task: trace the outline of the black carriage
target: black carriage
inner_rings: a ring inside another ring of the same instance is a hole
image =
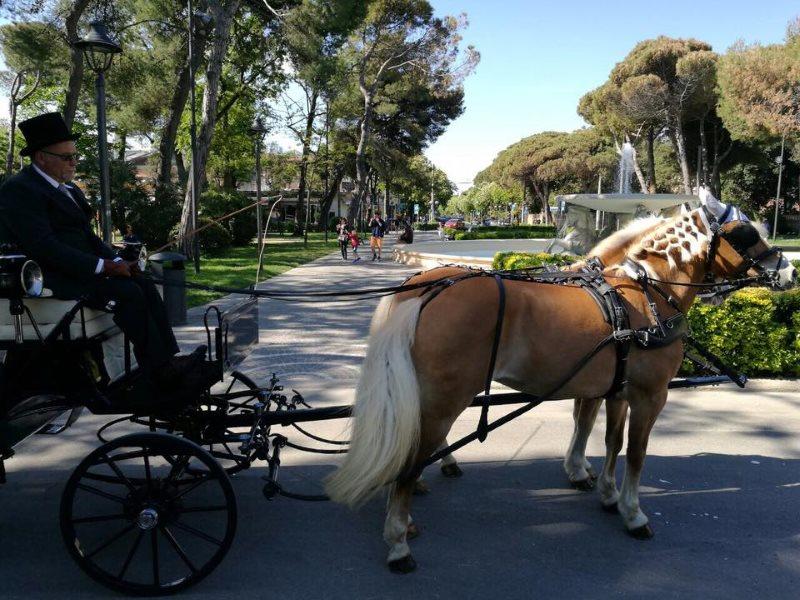
[[[137,367],[128,342],[112,320],[112,311],[93,310],[80,301],[65,301],[44,297],[38,267],[21,255],[7,252],[0,259],[0,483],[6,483],[5,463],[30,435],[62,433],[86,411],[98,415],[118,415],[97,432],[101,444],[78,465],[66,484],[60,504],[60,529],[69,554],[88,575],[111,589],[137,595],[158,595],[180,591],[202,579],[222,561],[235,536],[238,509],[229,476],[280,451],[271,451],[269,416],[302,402],[300,395],[286,399],[276,376],[263,388],[232,369],[257,339],[257,306],[255,298],[245,299],[223,314],[213,306],[205,314],[208,354],[202,367],[202,377],[195,387],[164,394]],[[227,376],[229,383],[219,394],[210,390]],[[110,436],[112,426],[120,435]]]

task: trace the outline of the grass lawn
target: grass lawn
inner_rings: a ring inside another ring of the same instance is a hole
[[[796,236],[790,237],[785,237],[778,235],[774,244],[786,250],[795,251],[800,251],[800,237]]]
[[[232,247],[215,256],[202,256],[200,275],[195,273],[191,265],[187,263],[187,280],[196,283],[244,288],[255,282],[255,278],[258,260],[256,246],[252,245],[245,247]],[[286,240],[286,243],[268,243],[264,253],[264,260],[261,277],[262,281],[332,252],[338,248],[335,234],[329,234],[329,242],[325,245],[323,233],[310,233],[307,248],[303,244],[302,238],[280,237],[270,235],[269,240]],[[189,289],[187,293],[188,306],[192,307],[209,302],[224,295],[219,293]]]

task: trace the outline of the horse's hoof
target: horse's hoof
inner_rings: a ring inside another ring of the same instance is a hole
[[[425,482],[421,480],[417,480],[414,487],[413,494],[416,496],[421,496],[426,495],[430,493],[431,489]]]
[[[619,510],[618,509],[617,501],[613,503],[609,504],[601,504],[602,509],[606,512],[610,514],[618,514]]]
[[[415,523],[410,523],[407,528],[407,540],[411,540],[417,538],[420,534],[419,529]]]
[[[655,534],[653,530],[648,523],[641,526],[633,529],[629,529],[627,533],[634,538],[640,540],[647,540],[653,538]]]
[[[389,561],[388,565],[391,572],[403,574],[410,573],[416,569],[416,562],[410,554],[402,558],[391,561]]]
[[[441,471],[444,476],[448,478],[458,478],[462,476],[463,472],[457,464],[449,464],[447,465],[442,465]]]
[[[590,477],[584,480],[576,481],[570,481],[571,486],[576,489],[582,491],[591,491],[595,489],[595,480]]]

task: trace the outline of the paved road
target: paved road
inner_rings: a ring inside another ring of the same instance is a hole
[[[464,598],[504,597],[625,598],[797,598],[800,575],[800,388],[797,382],[753,382],[745,392],[726,387],[674,392],[653,433],[643,481],[642,503],[656,531],[656,538],[644,543],[626,537],[619,519],[600,510],[597,496],[568,488],[560,463],[572,426],[569,402],[544,405],[491,435],[486,444],[469,446],[457,454],[466,472],[462,480],[444,480],[434,468],[426,474],[433,493],[415,499],[414,514],[423,534],[411,544],[420,569],[408,576],[392,575],[384,568],[385,548],[380,536],[384,503],[376,499],[357,514],[331,503],[302,503],[282,498],[268,503],[261,495],[261,467],[239,474],[233,482],[239,501],[239,531],[231,552],[217,571],[184,597],[191,598]],[[70,471],[94,445],[93,431],[105,419],[89,416],[60,437],[38,436],[10,463],[10,483],[0,490],[0,589],[4,598],[103,598],[109,595],[74,568],[62,547],[57,527],[58,499]],[[303,305],[266,301],[261,303],[261,345],[242,366],[247,373],[261,379],[276,370],[288,386],[300,389],[317,406],[350,401],[374,302]],[[332,255],[271,280],[268,285],[288,289],[354,288],[400,282],[411,270],[391,263],[344,263]],[[314,494],[320,480],[336,463],[330,456],[286,454],[281,481],[288,488]],[[603,450],[603,414],[588,449],[598,467]],[[309,426],[317,433],[342,436],[342,421]],[[473,430],[477,415],[470,410],[455,425],[456,434]],[[188,345],[199,333],[191,325],[180,333]]]

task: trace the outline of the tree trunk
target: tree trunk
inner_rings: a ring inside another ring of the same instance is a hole
[[[175,142],[182,115],[187,103],[190,91],[190,69],[187,56],[177,75],[176,86],[169,107],[168,117],[163,130],[159,144],[160,163],[158,175],[158,186],[168,187],[172,182],[172,164],[175,154]],[[202,57],[206,39],[202,36],[195,35],[195,43],[198,47],[194,55],[194,68],[198,68]]]
[[[633,158],[634,170],[642,192],[647,194],[647,183],[643,172],[640,165],[638,158],[638,153],[633,145]]]
[[[714,158],[712,162],[712,167],[709,182],[711,186],[713,195],[722,201],[722,196],[720,172],[722,163],[732,150],[734,145],[733,141],[731,140],[726,150],[720,152],[720,138],[719,140],[720,129],[716,123],[714,123],[713,130],[713,153]]]
[[[185,186],[188,179],[188,174],[184,159],[182,153],[176,150],[175,155],[175,161],[178,179],[179,186]]]
[[[9,127],[8,150],[6,158],[6,165],[5,172],[7,177],[10,176],[13,170],[13,163],[15,147],[15,134],[17,110],[16,97],[15,89],[18,89],[18,80],[22,78],[19,72],[15,78],[11,90],[11,94],[9,98],[9,110],[10,120]]]
[[[670,137],[678,158],[681,171],[683,185],[685,194],[692,194],[691,179],[685,143],[685,139],[683,129],[680,120],[676,118],[670,127]]]
[[[700,146],[698,150],[700,154],[700,159],[699,172],[697,175],[701,185],[708,185],[707,177],[708,171],[708,160],[707,143],[705,127],[705,115],[702,115],[699,122]]]
[[[347,218],[352,224],[355,220],[356,214],[367,192],[367,177],[369,174],[367,170],[367,148],[369,141],[370,126],[372,122],[372,93],[362,88],[362,93],[364,97],[364,113],[361,119],[361,134],[358,139],[358,146],[356,149],[356,190],[350,203],[350,209],[347,214]]]
[[[70,48],[70,73],[64,101],[63,116],[67,126],[71,128],[77,108],[83,77],[83,56],[82,51],[72,45],[79,39],[78,26],[81,17],[91,0],[75,0],[65,19],[66,38]]]
[[[656,176],[654,150],[655,134],[653,127],[649,127],[646,140],[647,148],[648,170],[646,179],[647,187],[647,193],[653,194],[656,193]]]
[[[320,202],[320,211],[326,220],[333,201],[336,197],[339,187],[344,176],[344,168],[337,166],[330,175],[330,182]]]
[[[304,133],[302,141],[302,155],[299,172],[298,201],[297,209],[295,212],[295,234],[303,230],[305,223],[305,204],[308,170],[309,164],[308,159],[310,154],[314,123],[316,115],[316,107],[319,94],[318,90],[313,89],[309,100],[308,111]]]
[[[196,179],[202,182],[205,178],[205,168],[216,122],[217,106],[219,98],[219,90],[223,61],[230,42],[230,31],[234,16],[239,6],[239,0],[229,0],[225,3],[221,0],[209,0],[208,7],[214,21],[214,30],[213,41],[206,71],[206,83],[203,97],[202,120],[197,141],[197,154],[194,163],[198,176],[194,176],[191,172],[187,184],[180,224],[181,250],[188,256],[193,256],[192,231],[192,193],[193,181]]]
[[[127,132],[123,129],[119,134],[119,143],[117,159],[118,161],[123,162],[125,161],[125,156],[127,140]]]

